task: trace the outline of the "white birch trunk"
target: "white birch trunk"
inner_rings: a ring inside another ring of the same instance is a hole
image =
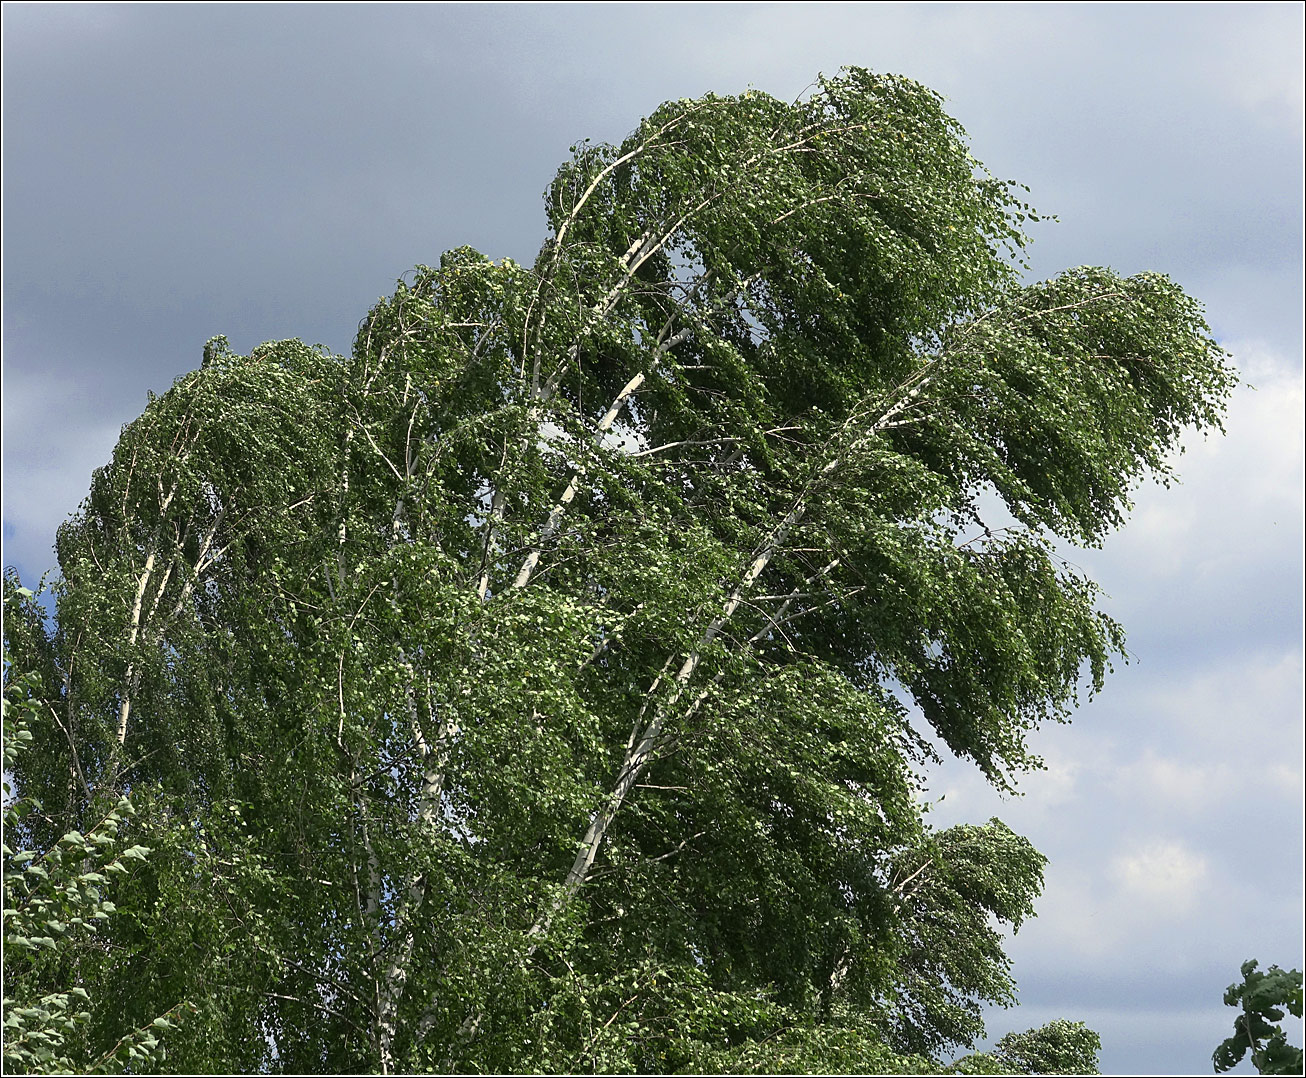
[[[843,430],[832,439],[832,455],[796,497],[793,505],[754,558],[719,613],[708,626],[675,676],[675,688],[669,701],[659,707],[652,698],[661,680],[660,674],[646,693],[645,708],[651,707],[652,717],[637,735],[633,734],[615,784],[598,810],[592,816],[576,856],[563,881],[561,889],[527,933],[533,937],[547,934],[552,922],[584,884],[613,819],[664,739],[667,717],[678,704],[701,661],[702,651],[717,637],[739,607],[748,589],[756,582],[806,512],[808,500],[817,484],[828,478],[862,445],[920,398],[932,378],[929,363],[894,390],[896,399],[884,407],[879,417],[848,445],[840,450],[836,444]],[[826,576],[840,562],[837,557],[811,579]],[[800,589],[794,589],[794,595],[787,596],[781,609],[786,609]],[[761,632],[747,641],[749,646],[761,638]],[[701,695],[692,705],[695,710],[702,701]]]
[[[162,480],[160,480],[160,519],[154,530],[142,573],[139,577],[128,627],[127,642],[129,650],[134,649],[140,636],[144,598],[152,577],[162,533],[163,519],[174,498],[177,489],[175,483],[165,497],[162,491]],[[135,660],[129,658],[117,723],[116,738],[119,746],[125,745],[133,697],[136,690],[139,676]]]

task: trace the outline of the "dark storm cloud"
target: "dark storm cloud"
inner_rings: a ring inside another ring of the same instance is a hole
[[[390,12],[382,18],[349,8],[271,10],[219,7],[114,10],[90,27],[64,9],[22,10],[10,19],[9,38],[32,36],[31,49],[11,47],[6,66],[6,153],[23,165],[7,174],[9,298],[29,325],[59,332],[56,345],[77,354],[141,336],[177,350],[158,373],[172,375],[197,349],[196,328],[234,328],[259,338],[326,332],[335,348],[346,349],[367,304],[409,265],[462,242],[529,258],[539,230],[538,198],[520,198],[524,183],[538,195],[551,173],[528,112],[505,98],[502,68],[465,28],[450,26],[454,11],[415,9],[417,20]],[[512,139],[483,137],[508,125]]]
[[[1291,140],[1271,138],[1220,92],[1206,26],[1253,16],[1190,14],[1188,34],[1155,12],[1115,15],[1038,11],[1022,17],[1036,28],[1072,24],[1079,50],[1071,55],[994,26],[1011,21],[1004,9],[820,9],[802,18],[839,41],[839,54],[792,37],[797,57],[766,48],[750,67],[756,41],[790,33],[793,9],[714,10],[527,7],[108,7],[97,9],[30,6],[9,14],[5,80],[7,169],[9,295],[18,319],[58,330],[56,348],[79,355],[146,335],[139,360],[170,376],[195,352],[195,326],[241,328],[257,338],[316,334],[343,350],[367,304],[407,267],[460,243],[529,260],[543,235],[539,194],[570,143],[586,135],[617,139],[664,96],[740,90],[746,81],[791,95],[817,72],[851,60],[906,71],[949,93],[983,160],[1035,187],[1035,202],[1063,218],[1035,246],[1035,268],[1046,272],[1092,258],[1124,269],[1159,268],[1216,298],[1230,292],[1260,330],[1284,343],[1300,331],[1290,304],[1295,280],[1264,293],[1261,269],[1295,263],[1299,155]],[[1010,33],[1011,66],[941,60],[938,43],[983,33]],[[693,46],[717,40],[730,72],[715,73]],[[1218,311],[1216,322],[1241,322],[1237,312]]]

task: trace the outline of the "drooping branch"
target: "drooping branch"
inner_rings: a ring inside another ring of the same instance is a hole
[[[658,232],[652,226],[631,244],[620,260],[620,278],[591,309],[568,354],[555,367],[541,392],[538,387],[538,357],[535,362],[533,397],[547,399],[556,388],[558,378],[579,353],[580,344],[611,311],[641,265],[669,243],[686,223],[722,196],[720,191],[711,192]],[[591,433],[599,445],[626,403],[654,371],[670,348],[689,336],[693,327],[687,326],[669,339],[663,339],[676,316],[688,313],[691,298],[714,274],[710,271],[702,275],[672,313],[659,336],[659,343],[644,370],[636,372],[619,392]],[[538,533],[514,579],[513,588],[527,586],[539,562],[543,546],[557,533],[564,515],[577,492],[584,473],[580,467],[573,472]],[[820,130],[819,124],[801,132],[799,138],[754,154],[740,164],[738,170],[742,175],[769,154],[805,149]],[[830,195],[801,203],[770,221],[773,226],[803,208],[840,197]],[[606,173],[595,179],[568,219],[567,226],[577,218],[580,209]],[[730,303],[748,283],[762,276],[759,270],[733,289],[721,303]],[[565,224],[554,247],[551,267],[556,267],[561,256],[561,239],[567,229]],[[826,133],[861,129],[866,125],[848,125]],[[484,598],[487,585],[483,575],[480,593]],[[644,152],[647,143],[630,153]],[[630,159],[628,154],[612,166]]]
[[[763,542],[720,610],[706,628],[676,673],[670,698],[659,706],[655,696],[662,679],[661,673],[646,692],[641,714],[650,713],[647,723],[632,736],[613,787],[592,816],[573,862],[558,891],[527,933],[531,938],[547,934],[551,924],[583,886],[612,823],[635,784],[662,745],[669,720],[700,665],[704,653],[739,609],[746,595],[784,545],[791,531],[805,517],[812,494],[827,480],[887,422],[921,394],[930,380],[927,364],[899,385],[895,395],[880,405],[880,415],[859,432],[854,425],[860,416],[857,411],[835,432],[827,446],[828,460],[811,474],[786,513]],[[830,573],[840,561],[837,557],[812,578],[817,579]],[[797,595],[788,595],[781,609],[786,611]],[[696,710],[704,697],[702,693],[690,706]],[[747,646],[761,638],[756,633]]]
[[[543,301],[546,289],[551,286],[560,264],[567,234],[579,219],[583,210],[598,188],[620,167],[638,158],[661,140],[666,133],[687,120],[690,114],[700,106],[694,106],[669,120],[637,146],[615,159],[597,173],[572,207],[567,216],[559,226],[552,243],[551,259],[541,274],[534,304],[540,312],[536,322],[533,342],[523,341],[523,355],[533,355],[532,385],[539,386],[540,351],[546,320],[547,305]],[[623,273],[647,241],[645,233],[633,242],[618,262]]]
[[[697,323],[686,326],[673,334],[669,331],[678,318],[690,314],[692,297],[713,277],[710,272],[702,276],[668,316],[659,334],[653,353],[644,370],[637,372],[620,390],[589,434],[596,446],[601,447],[605,438],[633,394],[637,392],[675,346],[688,339],[695,330]],[[576,468],[537,535],[513,582],[513,588],[523,588],[530,582],[541,556],[543,546],[557,534],[567,508],[575,496],[584,477],[584,469]],[[722,308],[733,302],[741,290],[761,274],[757,273],[745,279],[717,303]]]

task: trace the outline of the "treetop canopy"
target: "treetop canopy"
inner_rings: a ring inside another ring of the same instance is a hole
[[[165,971],[121,997],[155,1014],[200,987],[215,1000],[191,1048],[237,1069],[668,1069],[757,1060],[758,1045],[798,1045],[776,1067],[859,1045],[862,1052],[936,1053],[979,1036],[980,1000],[1009,997],[1007,965],[987,917],[1019,925],[1041,883],[1042,857],[999,825],[934,835],[920,815],[920,768],[935,736],[1002,786],[1036,762],[1028,734],[1073,707],[1084,670],[1096,690],[1124,639],[1084,576],[1056,556],[1057,540],[1095,544],[1121,522],[1142,475],[1168,476],[1168,455],[1187,428],[1217,428],[1234,376],[1193,300],[1165,276],[1084,267],[1022,286],[1019,259],[1032,209],[979,165],[937,95],[913,82],[852,68],[789,104],[758,92],[665,103],[619,145],[581,143],[545,193],[548,235],[531,268],[461,248],[416,271],[365,316],[348,358],[283,340],[237,356],[215,338],[202,362],[128,426],[78,514],[60,530],[56,628],[10,617],[5,634],[63,724],[40,732],[19,777],[52,821],[29,824],[40,842],[125,790],[165,834],[138,886],[162,910],[204,910],[199,951],[144,916],[119,944]],[[215,972],[250,926],[234,981]],[[993,492],[1016,523],[1002,528],[982,516]],[[937,931],[942,922],[970,926],[969,944]],[[68,783],[73,749],[87,783]]]

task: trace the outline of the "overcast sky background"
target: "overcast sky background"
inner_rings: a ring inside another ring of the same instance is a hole
[[[1179,463],[1182,486],[1141,489],[1131,523],[1102,550],[1069,554],[1105,587],[1105,608],[1127,625],[1131,660],[1070,726],[1045,729],[1035,741],[1050,767],[1026,780],[1023,798],[1002,801],[967,767],[946,766],[934,778],[939,823],[1003,818],[1051,858],[1040,914],[1010,944],[1023,1005],[989,1018],[993,1035],[1068,1016],[1102,1033],[1104,1072],[1211,1073],[1210,1052],[1233,1028],[1221,998],[1244,959],[1302,967],[1302,295],[1303,7],[1299,4],[1072,6],[710,6],[93,6],[4,4],[4,164],[3,557],[30,584],[53,565],[52,537],[147,396],[199,365],[204,340],[223,332],[242,353],[263,340],[296,337],[345,353],[360,319],[403,271],[462,244],[530,263],[544,234],[541,192],[576,140],[619,140],[663,99],[757,88],[788,99],[846,63],[907,75],[943,93],[979,156],[997,175],[1029,184],[1034,205],[1061,218],[1035,231],[1034,277],[1083,263],[1168,273],[1206,304],[1212,327],[1251,385],[1234,394],[1225,439],[1194,439]]]

